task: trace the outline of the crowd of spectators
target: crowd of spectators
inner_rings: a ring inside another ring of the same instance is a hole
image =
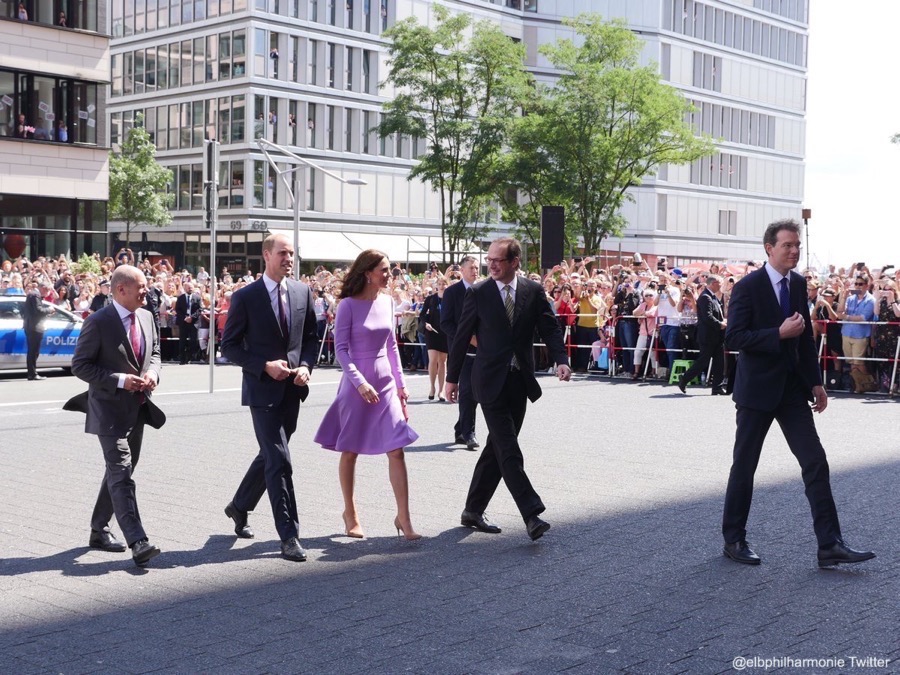
[[[542,283],[567,339],[574,372],[603,371],[613,376],[668,381],[672,362],[696,355],[697,300],[711,274],[722,278],[720,297],[726,316],[732,288],[759,264],[693,263],[681,269],[667,266],[663,258],[654,270],[637,254],[623,263],[603,267],[591,257],[569,259],[542,275],[531,273],[529,277]],[[23,294],[30,288],[37,288],[44,300],[84,317],[109,303],[109,276],[118,263],[137,265],[148,278],[147,305],[160,325],[164,361],[205,361],[210,328],[222,332],[233,292],[260,276],[249,270],[237,276],[223,268],[217,277],[216,298],[211,298],[211,274],[203,268],[176,270],[167,259],[136,261],[132,252],[125,248],[113,258],[95,256],[97,272],[77,272],[65,257],[6,260],[0,266],[0,294]],[[890,266],[876,270],[856,262],[848,267],[798,271],[806,277],[810,312],[828,388],[897,393],[895,367],[900,329],[900,271]],[[389,287],[395,306],[396,325],[403,364],[409,371],[428,370],[432,395],[442,392],[447,347],[438,322],[442,290],[462,277],[458,263],[442,268],[432,262],[423,273],[412,273],[395,262]],[[338,290],[346,265],[320,266],[300,279],[312,287],[323,364],[335,362],[331,334]],[[186,358],[178,344],[179,327],[184,325],[176,311],[177,299],[186,294],[201,305],[196,333],[197,341]],[[538,345],[536,367],[550,367]]]

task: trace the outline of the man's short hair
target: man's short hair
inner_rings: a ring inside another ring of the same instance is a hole
[[[718,282],[721,284],[723,280],[721,276],[715,274],[711,274],[707,276],[706,280],[707,284],[711,283],[712,282]]]
[[[458,264],[461,266],[470,263],[470,262],[477,263],[477,259],[474,256],[468,255],[466,256],[465,256],[460,259]]]
[[[510,237],[501,237],[494,241],[495,244],[504,245],[506,252],[506,258],[511,261],[516,258],[521,258],[521,244],[517,239]]]
[[[779,232],[784,230],[800,234],[800,226],[798,222],[792,219],[784,219],[775,221],[768,225],[763,236],[763,241],[764,247],[767,245],[775,245],[777,241],[777,237]],[[748,261],[748,266],[751,264]]]

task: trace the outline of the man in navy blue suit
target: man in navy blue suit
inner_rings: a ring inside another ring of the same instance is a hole
[[[243,371],[242,404],[250,408],[259,450],[225,512],[235,522],[235,532],[239,538],[253,538],[254,534],[247,524],[249,511],[253,511],[264,492],[268,492],[284,558],[295,561],[305,561],[306,554],[299,542],[299,526],[288,443],[296,428],[300,402],[306,398],[310,374],[317,357],[318,346],[314,302],[309,287],[291,279],[294,261],[294,250],[284,235],[270,235],[263,243],[264,273],[261,278],[234,293],[222,339],[221,351],[228,360],[241,366]]]
[[[477,402],[472,392],[471,377],[476,349],[474,345],[470,344],[460,370],[458,395],[459,403],[459,416],[454,428],[456,444],[465,444],[468,450],[473,451],[479,447],[475,431]],[[448,345],[453,343],[461,314],[466,291],[474,285],[478,277],[478,262],[473,256],[465,256],[460,261],[459,266],[462,279],[445,290],[441,307],[441,329],[447,336]]]
[[[501,529],[486,518],[484,512],[501,480],[505,483],[523,518],[528,536],[533,540],[540,538],[551,526],[538,516],[546,509],[525,471],[523,455],[518,442],[518,435],[523,424],[528,400],[535,402],[542,393],[534,373],[534,335],[536,329],[545,343],[559,379],[568,382],[571,373],[560,329],[542,285],[518,274],[522,246],[513,238],[500,238],[491,243],[487,260],[491,278],[476,284],[466,292],[456,334],[450,347],[445,388],[448,400],[458,402],[460,376],[472,337],[477,337],[477,351],[472,369],[471,384],[475,400],[480,403],[489,434],[474,471],[461,520],[461,525],[488,533],[500,533]]]
[[[757,565],[761,559],[746,543],[746,526],[752,499],[754,475],[766,435],[773,421],[778,421],[790,448],[800,464],[818,545],[818,566],[823,567],[864,561],[875,557],[874,552],[853,550],[844,543],[831,490],[828,462],[816,431],[812,413],[825,411],[828,397],[822,385],[806,297],[806,282],[802,276],[791,271],[798,264],[800,252],[800,227],[794,220],[783,220],[769,224],[762,240],[769,260],[763,268],[752,273],[735,285],[730,301],[726,333],[726,347],[739,351],[733,396],[736,406],[736,436],[723,513],[724,554],[735,562]]]

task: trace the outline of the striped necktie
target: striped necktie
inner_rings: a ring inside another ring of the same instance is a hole
[[[504,304],[507,318],[511,326],[512,326],[514,318],[515,306],[512,296],[511,290],[511,285],[508,284],[504,286],[505,296]],[[514,353],[510,363],[510,367],[515,370],[519,370],[519,363]]]

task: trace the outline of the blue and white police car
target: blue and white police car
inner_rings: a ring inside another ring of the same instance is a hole
[[[56,306],[55,312],[44,319],[45,331],[37,363],[38,369],[59,368],[70,370],[75,347],[81,330],[82,319],[71,312]],[[23,313],[26,299],[24,295],[0,295],[0,370],[26,369],[26,339],[23,324]],[[45,301],[46,306],[53,306]]]

